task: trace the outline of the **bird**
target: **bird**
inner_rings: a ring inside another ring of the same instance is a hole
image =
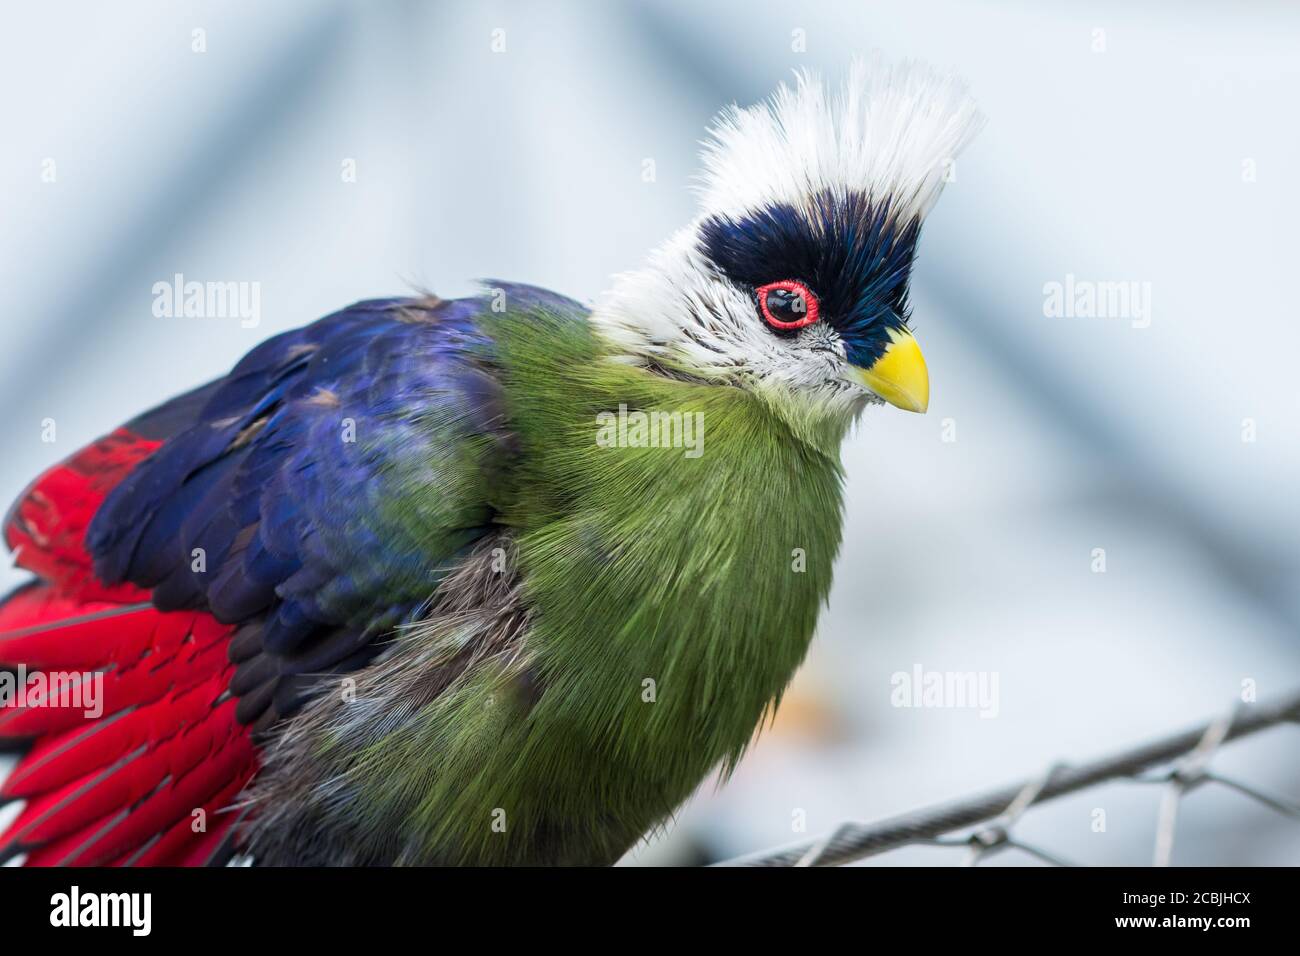
[[[728,777],[776,710],[811,641],[842,538],[843,441],[868,408],[928,409],[930,376],[910,324],[909,285],[922,225],[983,117],[964,81],[926,65],[872,56],[853,60],[838,84],[802,70],[765,100],[719,113],[702,148],[695,217],[587,304],[533,285],[488,279],[474,296],[445,300],[424,291],[360,302],[255,346],[229,373],[140,415],[50,468],[23,492],[4,520],[4,540],[31,577],[0,603],[0,661],[11,690],[0,711],[0,738],[22,754],[0,797],[21,807],[0,837],[0,857],[32,865],[495,866],[608,866],[663,826],[712,772]]]

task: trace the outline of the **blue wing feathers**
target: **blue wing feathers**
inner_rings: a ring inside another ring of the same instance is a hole
[[[418,613],[444,571],[492,527],[492,476],[508,470],[514,449],[493,367],[492,344],[476,323],[490,299],[385,299],[365,301],[256,346],[225,377],[140,416],[128,427],[165,442],[109,495],[86,534],[97,572],[106,582],[128,581],[151,588],[160,608],[204,608],[224,622],[245,624],[231,645],[241,720],[280,715],[300,703],[310,684],[301,675],[362,665],[377,652],[382,634]],[[585,311],[571,300],[531,287],[497,282],[513,308],[541,307],[581,317]],[[439,492],[411,501],[413,487]]]

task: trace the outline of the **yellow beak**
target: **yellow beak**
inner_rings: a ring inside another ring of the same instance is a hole
[[[890,328],[891,343],[880,357],[868,368],[853,367],[852,371],[859,383],[890,404],[911,412],[923,413],[928,409],[929,383],[927,367],[916,340],[909,332]]]

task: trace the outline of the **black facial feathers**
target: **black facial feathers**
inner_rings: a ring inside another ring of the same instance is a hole
[[[872,202],[861,192],[836,195],[826,191],[813,196],[805,210],[781,202],[736,220],[714,215],[701,228],[702,251],[712,265],[733,282],[753,289],[778,280],[795,279],[805,283],[819,298],[821,319],[831,324],[843,339],[849,360],[865,368],[874,362],[889,344],[888,329],[905,327],[908,309],[907,290],[920,224],[916,218],[901,223],[886,204]],[[761,321],[756,302],[754,319]]]

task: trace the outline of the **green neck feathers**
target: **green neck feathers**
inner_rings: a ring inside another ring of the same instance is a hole
[[[468,661],[454,681],[411,716],[409,723],[364,750],[347,779],[361,782],[365,810],[357,838],[383,830],[378,820],[401,818],[406,861],[448,863],[610,863],[681,804],[712,770],[731,771],[803,659],[829,586],[840,533],[838,442],[844,428],[735,387],[685,382],[612,360],[586,323],[542,313],[493,317],[491,324],[511,424],[520,439],[520,456],[496,505],[514,543],[507,610],[458,611],[406,636],[412,654],[440,661]],[[681,447],[657,447],[637,427],[636,412],[657,412],[661,438],[665,412]],[[471,583],[485,576],[468,565],[460,573]]]
[[[585,325],[535,314],[493,330],[502,349],[508,403],[524,447],[515,496],[507,515],[518,531],[519,563],[527,599],[535,609],[532,639],[543,692],[526,720],[535,728],[528,745],[551,767],[572,768],[578,789],[604,793],[609,813],[631,819],[638,833],[673,810],[718,763],[729,773],[799,665],[828,592],[841,529],[839,446],[847,422],[821,420],[795,403],[760,397],[739,388],[685,382],[611,360]]]

